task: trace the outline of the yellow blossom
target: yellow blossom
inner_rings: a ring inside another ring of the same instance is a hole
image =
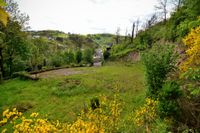
[[[6,109],[3,113],[3,117],[6,116],[6,115],[9,111],[9,109]]]
[[[36,117],[40,114],[36,113],[33,113],[29,116],[32,117]]]

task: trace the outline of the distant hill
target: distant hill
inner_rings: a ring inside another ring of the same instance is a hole
[[[65,33],[61,31],[53,30],[44,30],[40,31],[29,31],[29,32],[33,38],[37,38],[41,37],[46,38],[50,41],[58,44],[63,45],[69,48],[75,49],[79,47],[84,49],[85,48],[99,48],[97,47],[103,48],[107,47],[107,45],[115,43],[115,38],[116,36],[112,34],[93,34],[83,35],[77,34]]]

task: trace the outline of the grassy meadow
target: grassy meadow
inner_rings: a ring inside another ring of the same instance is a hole
[[[58,77],[42,79],[38,81],[25,81],[18,79],[14,79],[6,81],[0,87],[0,114],[6,109],[16,107],[19,111],[24,112],[25,115],[29,115],[33,112],[37,112],[43,116],[47,116],[48,120],[58,120],[62,122],[73,122],[82,110],[90,105],[90,100],[95,97],[98,97],[102,95],[107,96],[112,96],[117,90],[119,93],[119,98],[122,103],[124,103],[122,107],[123,109],[121,116],[125,122],[122,123],[126,124],[126,120],[128,121],[131,112],[140,105],[144,102],[145,94],[144,67],[140,62],[131,64],[129,63],[109,62],[111,63],[107,63],[102,67],[96,67],[74,68],[75,70],[83,72],[80,74],[74,74],[74,75]]]

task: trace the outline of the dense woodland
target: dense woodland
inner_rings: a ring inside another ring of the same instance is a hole
[[[104,103],[105,97],[94,97],[90,95],[95,89],[80,94],[87,94],[90,102],[88,109],[84,105],[83,110],[71,124],[58,122],[53,119],[39,119],[37,113],[23,111],[25,118],[20,112],[21,107],[10,111],[4,109],[9,106],[0,102],[0,112],[3,112],[3,116],[0,116],[0,130],[7,131],[26,132],[40,131],[45,132],[86,132],[90,133],[103,132],[182,132],[200,132],[200,33],[200,0],[159,0],[158,6],[155,4],[156,12],[146,20],[139,20],[133,21],[132,33],[120,34],[120,28],[116,29],[116,34],[91,34],[85,35],[69,33],[65,33],[61,31],[48,30],[40,31],[30,31],[28,25],[29,18],[28,15],[21,13],[17,3],[12,0],[0,0],[0,77],[1,83],[0,92],[5,92],[3,89],[16,80],[16,73],[25,73],[25,75],[42,70],[46,70],[54,68],[77,67],[87,67],[82,69],[92,70],[99,72],[97,77],[89,74],[85,76],[76,77],[72,80],[67,80],[65,87],[72,89],[78,86],[81,92],[85,86],[98,89],[97,92],[102,92],[101,88],[112,88],[111,91],[105,90],[111,97],[106,100],[112,100]],[[142,90],[137,90],[142,83],[136,86],[134,92],[126,90],[134,81],[130,81],[123,76],[123,72],[127,69],[127,77],[131,77],[130,71],[140,70],[137,65],[138,61],[145,75],[144,95],[141,94],[139,98],[128,101],[129,96],[138,98],[133,93],[138,94]],[[93,57],[96,49],[102,49],[103,53],[103,57],[101,61],[106,64],[101,69],[87,68],[93,65],[94,61]],[[54,91],[52,93],[59,97],[63,95],[73,95],[62,88],[62,92]],[[140,55],[140,60],[136,61],[130,56],[134,54]],[[120,64],[126,64],[119,69],[115,68]],[[119,72],[119,79],[115,79],[116,72]],[[114,63],[113,69],[109,69],[110,64]],[[122,104],[125,104],[125,111],[121,108]],[[7,123],[11,121],[17,121],[13,124]],[[44,84],[48,81],[37,81]],[[115,83],[109,85],[113,79]],[[74,106],[81,104],[78,101]],[[143,101],[136,105],[137,101]],[[27,124],[28,119],[32,122]],[[55,82],[62,80],[58,78]],[[126,102],[121,102],[123,98]],[[29,119],[27,114],[31,114]],[[116,87],[117,82],[120,86]],[[103,74],[105,77],[99,77]],[[106,77],[110,72],[110,76]],[[126,89],[120,90],[122,88]]]

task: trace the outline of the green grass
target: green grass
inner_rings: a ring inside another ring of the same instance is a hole
[[[128,48],[126,49],[125,49],[113,54],[113,55],[110,56],[113,58],[119,58],[127,55],[131,52],[135,51],[135,48]]]
[[[69,121],[73,121],[79,113],[85,106],[89,104],[90,100],[94,97],[102,95],[102,94],[108,96],[113,95],[117,87],[119,89],[120,99],[124,104],[122,115],[125,121],[128,119],[128,115],[137,107],[142,104],[145,96],[144,73],[144,69],[141,63],[130,64],[118,63],[111,63],[107,63],[105,66],[101,67],[77,68],[83,71],[83,74],[74,75],[47,79],[43,79],[38,81],[24,81],[17,79],[10,80],[6,81],[0,87],[0,113],[7,108],[11,108],[16,107],[24,112],[28,115],[32,112],[38,112],[43,115],[48,115],[47,117],[51,120],[59,120],[63,122]]]

